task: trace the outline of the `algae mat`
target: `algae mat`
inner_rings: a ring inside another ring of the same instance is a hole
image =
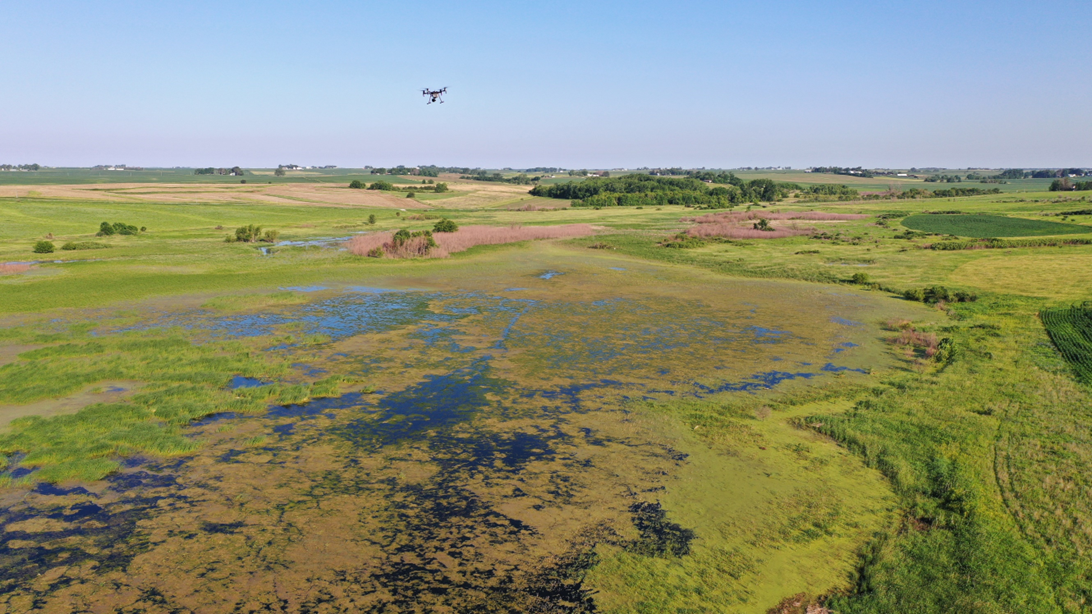
[[[308,301],[226,313],[202,309],[147,312],[136,327],[175,327],[195,339],[244,338],[291,365],[298,382],[338,374],[375,387],[348,386],[336,397],[272,407],[262,416],[218,414],[189,427],[199,451],[174,459],[126,458],[124,470],[93,484],[37,485],[3,494],[0,599],[8,611],[264,612],[269,611],[420,612],[763,611],[788,594],[828,591],[845,583],[860,544],[890,513],[892,502],[880,478],[835,446],[754,404],[773,393],[858,379],[895,363],[878,340],[880,319],[919,314],[914,306],[824,286],[735,280],[614,258],[528,252],[496,267],[433,278],[428,273],[354,286],[296,288]],[[722,434],[712,441],[674,417],[679,409],[720,417]],[[102,315],[97,335],[125,334]],[[759,408],[752,416],[730,411],[734,406]],[[238,377],[234,387],[266,384]],[[7,471],[34,478],[15,463]]]

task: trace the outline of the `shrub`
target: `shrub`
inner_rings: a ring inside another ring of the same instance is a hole
[[[352,189],[363,189],[365,186],[361,181],[357,180],[352,180],[354,181],[351,181],[348,187]]]
[[[368,186],[367,190],[381,190],[390,191],[395,189],[395,186],[389,182],[384,181],[380,180],[375,182]]]
[[[407,193],[406,198],[411,198],[411,199],[415,197],[415,192],[411,192],[413,191]]]
[[[973,293],[962,291],[951,291],[943,286],[932,286],[922,289],[911,289],[903,292],[903,297],[907,300],[922,302],[929,304],[936,304],[942,302],[948,303],[955,302],[973,302],[977,300],[977,295]]]
[[[384,253],[381,247],[376,247],[368,250],[367,255],[368,257],[379,258],[383,257]]]
[[[279,231],[275,230],[267,230],[262,237],[261,241],[265,242],[272,243],[276,242],[279,236]]]
[[[142,231],[146,230],[146,228],[139,228],[135,226],[120,222],[116,222],[112,224],[106,222],[102,222],[97,236],[111,236],[116,234],[125,235],[135,235]]]
[[[447,183],[442,182],[436,183],[434,188],[434,192],[439,193],[443,193],[449,190]]]
[[[375,214],[370,214],[368,217],[367,222],[370,226],[375,224],[377,219]]]
[[[855,284],[866,285],[870,283],[870,279],[867,273],[860,272],[855,274],[850,278],[851,283]]]
[[[36,243],[33,249],[34,253],[46,254],[54,252],[55,248],[54,244],[51,241],[43,240]]]
[[[912,301],[923,302],[924,300],[924,291],[919,288],[917,289],[909,289],[903,292],[904,299]]]
[[[447,233],[456,232],[458,228],[457,224],[453,221],[446,218],[443,218],[435,223],[433,230],[436,233]]]
[[[235,241],[252,243],[258,241],[261,235],[262,230],[261,227],[251,224],[251,225],[239,227],[235,232]]]

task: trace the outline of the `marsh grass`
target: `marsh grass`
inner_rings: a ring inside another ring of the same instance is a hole
[[[231,295],[218,297],[210,300],[203,304],[201,308],[223,311],[240,311],[277,306],[296,305],[307,302],[308,298],[304,294],[290,291],[284,291],[262,294]]]
[[[0,368],[0,404],[18,404],[65,396],[97,382],[112,380],[143,381],[143,389],[122,403],[93,404],[72,415],[23,417],[12,421],[7,432],[0,434],[0,455],[26,454],[18,465],[37,469],[34,480],[56,482],[74,479],[92,482],[117,469],[119,458],[135,455],[170,456],[192,453],[199,444],[185,437],[182,428],[195,420],[220,412],[257,413],[272,403],[300,403],[312,398],[336,395],[344,378],[335,376],[310,384],[276,384],[228,391],[224,386],[236,375],[272,380],[287,374],[286,365],[267,359],[238,342],[214,342],[197,345],[174,333],[143,332],[88,338],[83,334],[73,334],[64,342],[23,353],[18,361]]]

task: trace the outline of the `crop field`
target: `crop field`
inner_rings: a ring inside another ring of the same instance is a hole
[[[902,219],[903,226],[917,231],[977,238],[1006,237],[1026,237],[1092,233],[1092,226],[1088,226],[1022,218],[983,214],[968,215],[954,214],[915,214]]]
[[[1092,304],[1086,303],[1069,307],[1059,307],[1042,310],[1040,316],[1052,340],[1062,355],[1071,366],[1079,380],[1087,384],[1092,384]]]
[[[1092,230],[1082,197],[1037,191],[959,198],[742,205],[716,219],[749,232],[700,232],[702,213],[682,206],[573,208],[565,200],[531,197],[526,186],[445,178],[451,191],[408,199],[405,192],[350,189],[348,168],[237,183],[152,169],[139,180],[86,170],[20,185],[0,175],[0,419],[0,611],[105,611],[610,612],[799,612],[822,605],[834,612],[1090,613],[1092,602],[1092,244],[936,250],[943,237],[1083,236]],[[427,230],[439,237],[435,254],[396,250],[396,235],[427,252]],[[227,240],[249,225],[262,227],[254,241]],[[136,231],[98,236],[103,221]],[[444,238],[441,221],[462,228]],[[763,215],[774,232],[752,228]],[[428,185],[402,176],[396,186]]]

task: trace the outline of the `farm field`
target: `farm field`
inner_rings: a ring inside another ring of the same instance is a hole
[[[916,214],[902,219],[902,225],[913,230],[939,234],[945,234],[977,238],[1002,237],[1024,237],[1078,234],[1087,234],[1092,232],[1092,227],[1075,224],[984,214],[971,215],[951,214]]]
[[[255,611],[273,602],[293,611],[785,612],[819,602],[836,612],[1090,612],[1092,599],[1092,389],[1088,378],[1092,245],[936,250],[944,236],[1028,238],[1092,232],[1084,198],[1042,191],[959,198],[744,205],[736,208],[796,234],[780,238],[667,241],[701,222],[684,206],[573,208],[566,201],[528,196],[527,187],[450,179],[451,193],[415,197],[345,187],[353,176],[330,172],[266,184],[194,182],[163,172],[161,185],[53,178],[38,185],[0,185],[0,521],[0,610]],[[352,237],[429,230],[446,218],[461,227],[592,226],[593,236],[473,247],[444,258],[372,258],[348,251]],[[251,223],[279,234],[267,242],[225,242]],[[134,235],[95,236],[103,221],[146,228]],[[37,254],[33,246],[48,239],[57,251]]]

